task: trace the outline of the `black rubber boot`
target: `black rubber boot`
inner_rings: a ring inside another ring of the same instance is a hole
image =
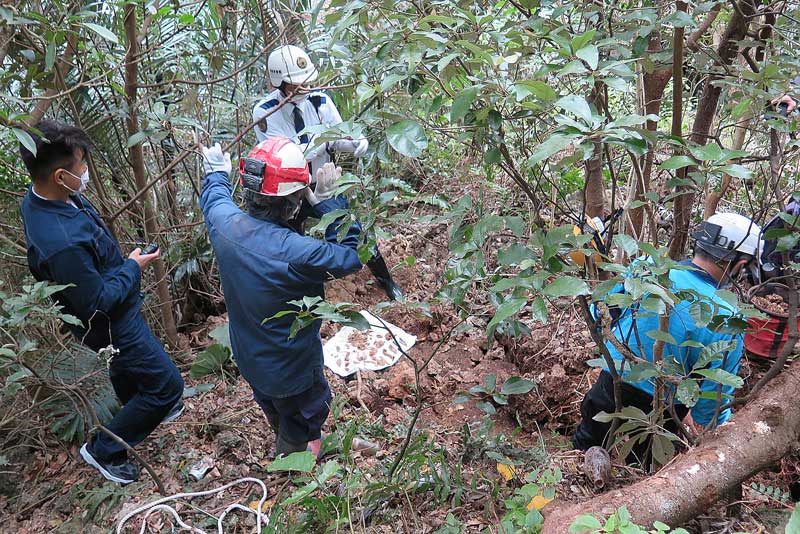
[[[403,298],[403,293],[401,289],[394,281],[390,273],[385,261],[378,251],[372,259],[367,262],[367,266],[386,293],[390,300],[399,300]]]

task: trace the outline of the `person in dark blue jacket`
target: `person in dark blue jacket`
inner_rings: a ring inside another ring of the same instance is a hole
[[[319,455],[321,428],[328,414],[331,393],[323,372],[323,351],[319,332],[321,321],[317,321],[289,337],[294,315],[271,318],[279,312],[292,309],[290,301],[311,297],[324,297],[325,279],[342,277],[359,271],[362,266],[357,251],[361,226],[354,220],[342,240],[337,240],[337,233],[344,216],[327,228],[325,242],[306,236],[289,224],[298,211],[305,197],[319,218],[335,210],[348,210],[346,197],[333,195],[341,170],[328,163],[317,171],[314,192],[308,186],[310,179],[307,164],[299,147],[286,138],[273,137],[261,143],[240,161],[241,181],[246,211],[241,211],[232,198],[230,154],[223,154],[218,144],[204,151],[205,179],[200,201],[217,261],[228,313],[233,354],[240,371],[252,388],[256,402],[260,405],[276,435],[276,451],[280,454],[309,450]]]
[[[180,374],[146,324],[140,311],[143,296],[140,292],[141,271],[161,254],[157,252],[145,255],[137,247],[125,260],[116,241],[94,208],[82,194],[90,180],[85,160],[91,144],[84,130],[55,121],[43,121],[35,126],[42,135],[31,134],[36,146],[36,155],[21,146],[19,151],[33,182],[20,204],[27,243],[27,255],[30,271],[37,280],[72,286],[54,294],[64,312],[79,318],[81,325],[68,325],[75,337],[94,351],[111,347],[109,366],[111,383],[123,407],[106,427],[132,447],[141,442],[163,421],[175,419],[183,408],[182,402],[183,382]],[[81,456],[107,479],[124,484],[137,480],[140,469],[128,459],[126,449],[107,434],[99,432],[80,449]]]

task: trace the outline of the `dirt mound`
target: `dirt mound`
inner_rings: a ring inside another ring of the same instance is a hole
[[[584,322],[571,306],[556,315],[557,305],[550,308],[551,322],[547,325],[538,324],[529,337],[515,338],[503,335],[499,340],[507,359],[517,367],[525,377],[535,381],[537,387],[526,395],[515,396],[510,399],[509,407],[524,426],[535,425],[567,434],[572,432],[580,417],[579,408],[583,395],[596,377],[597,372],[587,366],[586,361],[593,358],[594,344]]]

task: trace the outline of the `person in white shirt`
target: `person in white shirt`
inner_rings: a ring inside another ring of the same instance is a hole
[[[318,79],[318,72],[307,53],[298,47],[287,44],[276,49],[268,56],[268,71],[270,83],[275,89],[255,104],[253,111],[254,132],[259,143],[272,137],[284,137],[290,139],[302,149],[309,164],[312,181],[317,170],[333,160],[336,152],[352,153],[355,158],[362,157],[370,146],[364,135],[357,138],[345,138],[314,145],[316,134],[308,133],[307,129],[313,126],[322,125],[333,127],[343,122],[340,114],[332,100],[324,91],[311,91],[307,87]],[[367,264],[376,279],[391,300],[397,300],[403,297],[402,290],[394,281],[380,252],[376,249],[372,259]],[[302,209],[296,224],[301,224],[308,215],[308,209]]]

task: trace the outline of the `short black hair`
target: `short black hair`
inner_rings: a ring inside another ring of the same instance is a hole
[[[33,126],[40,133],[28,132],[36,145],[36,155],[32,153],[20,143],[20,155],[31,177],[34,182],[44,182],[54,170],[60,167],[71,167],[75,162],[76,149],[81,149],[84,155],[89,153],[91,142],[85,131],[80,128],[57,121],[51,120],[44,120]]]

